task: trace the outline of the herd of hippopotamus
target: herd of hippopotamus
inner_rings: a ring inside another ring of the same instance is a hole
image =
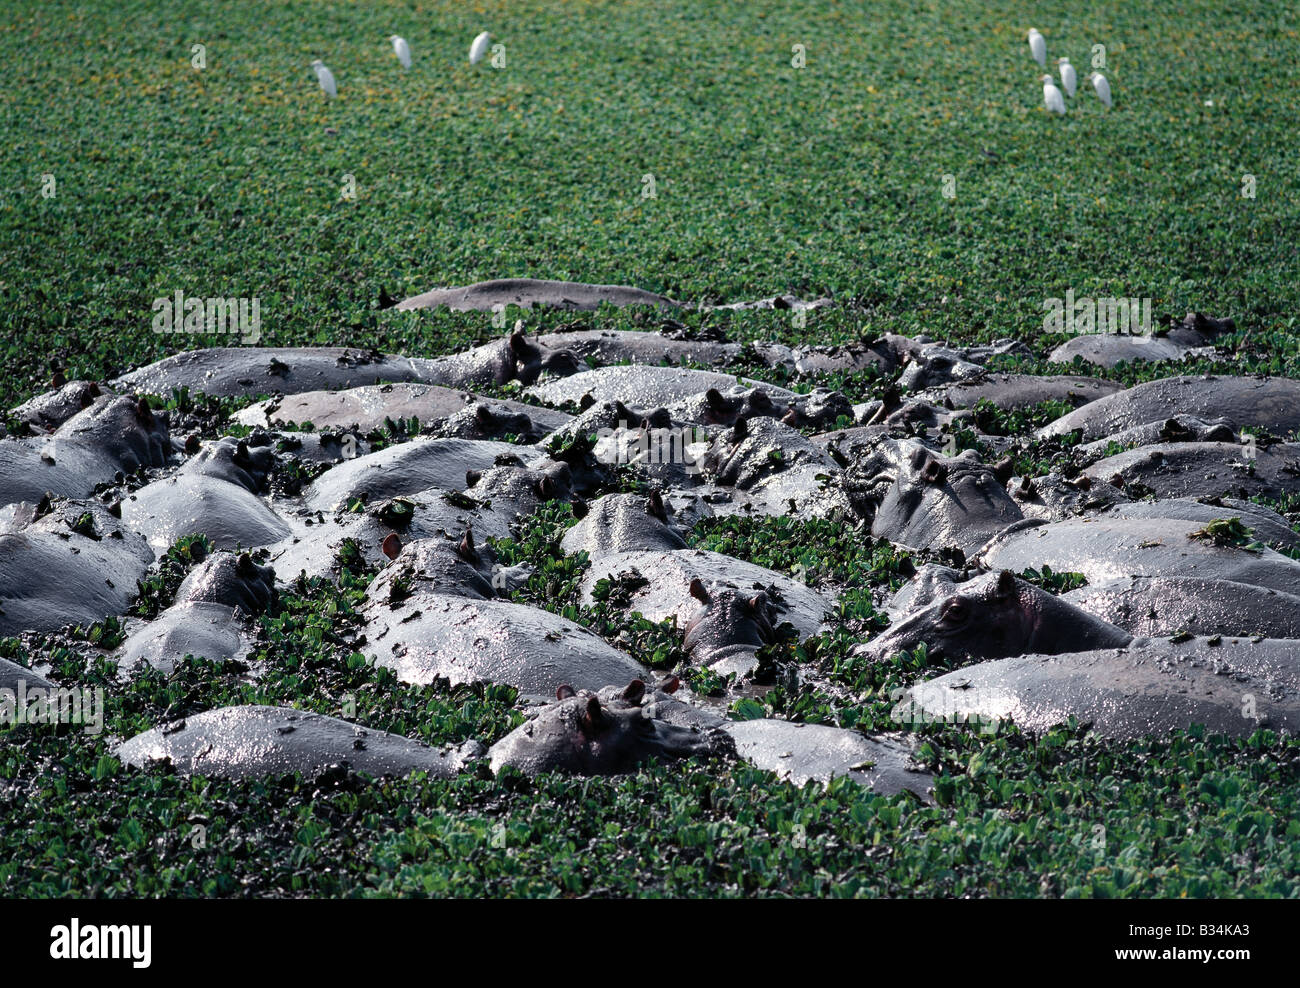
[[[741,684],[781,633],[807,638],[830,626],[836,593],[750,563],[688,546],[686,536],[701,519],[731,515],[842,519],[930,561],[887,603],[890,627],[856,648],[875,662],[922,646],[956,670],[923,676],[898,703],[898,719],[1013,722],[1031,733],[1077,717],[1105,737],[1127,738],[1200,724],[1227,736],[1300,727],[1300,537],[1283,516],[1253,500],[1300,494],[1300,381],[1242,376],[1175,376],[1127,388],[1099,377],[1018,375],[986,368],[991,356],[1025,351],[1014,342],[962,348],[897,335],[845,346],[742,344],[666,331],[564,331],[529,339],[517,329],[456,356],[412,358],[336,348],[216,348],[181,353],[107,382],[71,381],[12,410],[26,434],[0,439],[0,638],[126,615],[138,585],[179,537],[202,532],[216,550],[189,573],[171,605],[150,621],[132,618],[115,656],[124,672],[143,664],[166,671],[187,654],[219,661],[249,655],[279,586],[306,577],[336,577],[344,550],[377,569],[363,606],[365,653],[407,683],[508,683],[533,703],[530,720],[488,748],[474,741],[445,751],[322,714],[250,705],[202,712],[127,740],[117,752],[131,766],[167,759],[178,771],[238,777],[348,765],[361,772],[452,775],[481,760],[527,772],[618,773],[650,760],[704,755],[743,759],[798,783],[846,775],[881,792],[927,794],[931,779],[912,765],[905,731],[881,735],[775,719],[727,720],[727,702],[694,696],[676,675],[662,680],[585,626],[513,597],[529,568],[501,566],[490,544],[547,501],[569,502],[578,521],[563,536],[562,551],[587,556],[580,594],[591,604],[601,580],[629,576],[626,606],[654,622],[676,617],[687,661]],[[498,310],[507,304],[592,308],[601,303],[672,307],[670,301],[630,288],[512,280],[432,292],[403,304]],[[1074,409],[1038,431],[1069,443],[1069,471],[1016,477],[1008,438],[978,433],[976,402],[1010,411],[1053,400]],[[1168,359],[1211,344],[1230,324],[1195,315],[1155,340],[1097,337],[1065,344],[1059,360]],[[274,395],[236,413],[242,438],[179,436],[145,397],[181,389],[223,397]],[[857,404],[834,389],[793,390],[726,372],[743,355],[797,381],[871,368],[894,383],[883,399]],[[1041,568],[1084,575],[1086,585],[1058,596],[1015,575]],[[371,448],[364,437],[381,424],[414,418],[424,427],[415,438]],[[985,450],[945,456],[945,435],[969,428]],[[0,659],[0,687],[44,682],[37,673]],[[616,493],[618,471],[629,470],[646,493]],[[276,484],[288,462],[310,483]],[[511,400],[479,395],[514,381]],[[781,297],[755,306],[799,307]],[[650,432],[679,441],[646,445]]]

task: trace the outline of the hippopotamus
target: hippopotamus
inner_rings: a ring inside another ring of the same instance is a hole
[[[595,690],[608,683],[639,678],[645,673],[639,664],[578,624],[544,610],[519,603],[428,590],[414,582],[395,595],[390,581],[376,587],[361,610],[367,622],[368,649],[378,664],[392,669],[400,680],[423,685],[441,677],[454,684],[483,681],[507,684],[530,696],[550,696],[562,683]]]
[[[983,465],[971,449],[956,457],[945,457],[914,441],[882,440],[871,455],[859,459],[845,483],[856,510],[872,519],[872,534],[908,548],[937,550],[954,547],[967,556],[982,546],[989,538],[1016,522],[1023,521],[1022,513],[1001,483],[994,468]]]
[[[24,424],[35,433],[53,432],[75,414],[91,406],[96,399],[108,393],[98,382],[85,380],[74,380],[65,383],[53,390],[36,396],[11,410],[10,417]]]
[[[493,582],[494,573],[490,550],[476,546],[472,533],[467,531],[457,543],[448,538],[435,537],[403,543],[399,539],[391,543],[385,552],[392,560],[375,578],[367,589],[368,599],[398,602],[418,592],[453,595],[481,599],[492,599],[498,595]]]
[[[1220,320],[1197,313],[1188,313],[1181,323],[1168,329],[1148,334],[1083,334],[1073,337],[1054,349],[1047,358],[1051,363],[1071,363],[1077,358],[1087,363],[1102,367],[1111,368],[1122,362],[1181,360],[1189,356],[1214,355],[1213,343],[1222,334],[1235,331],[1235,323],[1231,318]]]
[[[579,775],[610,775],[628,772],[649,761],[701,757],[732,757],[736,750],[729,736],[719,727],[682,726],[655,715],[655,704],[645,704],[646,690],[643,680],[635,679],[611,698],[610,691],[577,690],[564,683],[556,691],[556,701],[542,708],[537,715],[494,744],[489,751],[489,764],[495,773],[507,766],[531,776],[551,771]]]
[[[401,301],[395,306],[399,310],[431,309],[445,306],[453,311],[498,311],[512,305],[527,309],[535,307],[568,310],[597,310],[603,303],[620,307],[641,306],[675,309],[677,304],[660,295],[633,287],[523,278],[489,280],[460,287],[434,289]]]
[[[761,590],[778,612],[780,620],[790,622],[802,638],[816,634],[832,604],[825,596],[803,584],[773,571],[721,554],[702,550],[682,549],[668,552],[660,550],[622,552],[603,556],[592,563],[581,584],[583,603],[593,604],[596,584],[603,579],[618,579],[622,574],[635,573],[647,582],[633,590],[626,606],[654,623],[675,617],[678,627],[684,628],[696,615],[699,601],[691,592],[692,584],[698,580],[714,595],[723,589],[731,589],[750,596]]]
[[[1300,443],[1280,443],[1257,447],[1228,442],[1175,442],[1161,443],[1119,453],[1096,462],[1084,471],[1085,475],[1126,487],[1135,487],[1144,494],[1153,493],[1159,498],[1231,495],[1243,498],[1258,496],[1276,498],[1300,492]]]
[[[482,401],[473,404],[450,416],[433,429],[433,436],[479,440],[495,440],[522,443],[535,443],[552,430],[534,422],[531,413],[520,403],[504,403]],[[552,415],[562,414],[545,410]]]
[[[732,426],[741,418],[769,417],[779,419],[791,426],[818,429],[832,427],[843,420],[852,421],[854,416],[853,407],[842,393],[824,388],[817,388],[808,393],[786,398],[779,396],[773,397],[765,387],[746,387],[735,385],[725,391],[712,386],[700,394],[673,402],[667,406],[672,418],[707,426],[715,425]]]
[[[433,778],[453,778],[469,760],[482,754],[481,746],[473,744],[446,750],[434,749],[426,743],[311,712],[281,707],[250,705],[219,708],[186,717],[140,734],[119,745],[114,754],[126,765],[141,769],[163,762],[180,774],[239,779],[298,773],[311,778],[340,767],[375,776],[405,776],[418,770]]]
[[[880,662],[901,651],[912,651],[925,642],[930,657],[963,660],[998,658],[1031,653],[1048,654],[1127,645],[1133,636],[1114,625],[1016,577],[1004,569],[963,583],[933,583],[938,598],[929,600],[865,645],[855,647],[854,652]]]
[[[568,403],[585,408],[584,402],[620,401],[630,406],[645,407],[658,407],[706,393],[711,388],[723,393],[738,384],[737,377],[715,372],[671,367],[611,366],[583,372],[530,387],[525,393],[546,404],[560,406]],[[795,397],[794,393],[784,388],[747,379],[738,382],[745,387],[757,387],[765,391],[772,400],[782,400],[788,405]]]
[[[1252,530],[1256,539],[1262,543],[1276,549],[1300,549],[1300,534],[1293,530],[1285,518],[1271,509],[1259,504],[1225,497],[1195,499],[1169,498],[1153,501],[1139,501],[1115,504],[1106,514],[1107,518],[1139,519],[1144,518],[1162,518],[1198,522],[1202,527],[1218,519],[1235,517]]]
[[[31,512],[20,521],[17,517],[0,533],[0,637],[27,631],[55,631],[69,624],[89,625],[108,616],[123,615],[155,556],[148,543],[98,502],[57,501],[43,513]]]
[[[9,660],[0,658],[0,690],[8,690],[16,692],[25,686],[32,689],[48,690],[54,688],[54,684],[31,669]]]
[[[1146,636],[1174,635],[1183,632],[1200,635],[1249,635],[1280,639],[1300,639],[1300,597],[1275,590],[1229,581],[1179,577],[1148,577],[1136,576],[1080,588],[1063,595],[1060,599],[1107,620],[1133,635]]]
[[[911,760],[911,749],[900,740],[887,737],[868,738],[857,731],[829,726],[770,719],[727,722],[724,729],[734,742],[738,756],[759,768],[775,772],[782,779],[800,787],[812,781],[826,783],[836,777],[845,777],[881,795],[891,796],[907,791],[929,803],[934,776],[915,767]]]
[[[839,373],[854,373],[870,369],[886,374],[896,368],[899,360],[898,354],[883,340],[836,345],[803,345],[795,347],[792,353],[795,370],[802,376],[812,376]]]
[[[471,392],[432,384],[401,383],[366,386],[337,391],[309,391],[266,400],[242,409],[233,416],[234,422],[255,427],[310,423],[318,430],[330,428],[355,428],[364,433],[384,426],[386,421],[403,422],[415,419],[423,426],[437,425],[458,414],[489,400]],[[571,417],[562,412],[509,400],[491,399],[493,408],[505,407],[514,413],[527,414],[537,430],[550,431],[565,423]]]
[[[698,578],[690,583],[689,592],[702,605],[685,627],[683,649],[692,662],[721,676],[734,675],[739,678],[747,675],[759,665],[758,650],[777,641],[774,626],[778,619],[778,609],[762,590],[754,592],[726,588],[710,593]]]
[[[984,399],[1003,410],[1019,409],[1049,401],[1065,401],[1075,406],[1084,406],[1123,390],[1122,384],[1098,378],[1071,376],[1042,376],[1008,373],[988,373],[981,377],[969,380],[961,380],[917,391],[914,398],[951,408],[971,408]]]
[[[931,345],[922,349],[907,359],[904,369],[896,382],[898,386],[914,392],[951,383],[980,381],[986,378],[987,372],[983,366],[963,358],[960,353],[949,348]]]
[[[561,541],[561,550],[570,555],[585,551],[591,561],[614,553],[634,551],[669,551],[686,548],[686,541],[671,519],[667,506],[659,492],[653,492],[647,497],[630,494],[609,494],[593,503],[584,517],[566,532]]]
[[[493,441],[418,438],[348,460],[334,467],[315,480],[305,494],[305,504],[313,510],[332,511],[347,508],[350,501],[360,499],[368,503],[384,499],[412,495],[429,488],[460,489],[464,487],[467,472],[490,470],[501,456],[526,463],[542,457],[542,451]]]
[[[626,363],[647,365],[680,364],[720,365],[736,360],[742,349],[742,344],[710,339],[691,339],[671,337],[652,332],[616,330],[568,330],[537,336],[538,346],[567,350],[598,366]]]
[[[1074,718],[1105,738],[1130,739],[1203,725],[1210,733],[1245,738],[1261,727],[1295,732],[1300,725],[1300,642],[1292,640],[1175,637],[1170,639],[1137,638],[1124,647],[999,659],[967,666],[913,687],[890,714],[899,723],[947,720],[979,724],[984,731],[1010,719],[1024,732],[1036,734]]]
[[[238,555],[224,552],[210,557],[192,571],[178,588],[174,604],[151,621],[131,633],[116,654],[119,667],[128,669],[143,663],[169,674],[178,661],[188,655],[219,662],[240,657],[249,650],[254,634],[247,619],[262,613],[275,599],[275,574],[272,568],[257,565],[247,553]]]
[[[1221,418],[1207,420],[1188,415],[1178,414],[1160,422],[1143,423],[1075,448],[1073,458],[1078,465],[1085,466],[1124,450],[1166,442],[1182,443],[1193,442],[1236,442],[1239,438],[1229,422]]]
[[[1165,422],[1177,413],[1206,420],[1221,419],[1238,432],[1243,426],[1261,427],[1276,435],[1285,435],[1300,427],[1300,382],[1279,378],[1208,376],[1182,376],[1147,382],[1090,403],[1046,425],[1037,432],[1040,437],[1063,436],[1079,429],[1085,441],[1098,440],[1147,423]]]
[[[105,395],[68,419],[49,436],[15,440],[0,440],[0,506],[22,501],[38,502],[46,493],[68,497],[85,497],[99,484],[112,481],[117,473],[131,474],[143,467],[164,467],[172,451],[166,412],[152,411],[146,399]]]
[[[1037,477],[1011,477],[1006,489],[1025,517],[1053,521],[1088,514],[1094,514],[1117,505],[1126,506],[1133,501],[1124,491],[1106,482],[1083,474],[1069,480],[1053,473]]]
[[[1045,565],[1058,572],[1081,572],[1092,586],[1128,576],[1191,577],[1239,582],[1300,595],[1300,563],[1267,548],[1251,549],[1219,544],[1195,534],[1207,527],[1197,522],[1158,517],[1126,518],[1103,516],[1046,523],[1027,521],[994,537],[973,558],[987,568],[1021,572],[1028,568],[1040,569]]]
[[[120,505],[124,524],[146,536],[155,551],[161,552],[187,534],[204,533],[218,549],[255,548],[274,544],[290,536],[290,525],[259,495],[267,489],[275,458],[269,446],[250,448],[245,441],[227,438],[205,446],[170,477],[150,483],[124,498]]]
[[[732,428],[718,437],[702,459],[703,473],[714,485],[707,496],[715,512],[721,514],[751,512],[766,515],[783,515],[797,512],[806,517],[853,517],[853,507],[847,494],[834,482],[842,470],[826,448],[810,440],[796,429],[770,418],[739,419]]]

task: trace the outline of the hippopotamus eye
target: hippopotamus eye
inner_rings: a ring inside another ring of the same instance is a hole
[[[962,621],[969,617],[970,608],[967,602],[961,597],[952,597],[942,606],[941,617],[942,621],[950,623]]]

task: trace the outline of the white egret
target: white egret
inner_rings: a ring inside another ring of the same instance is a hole
[[[1034,59],[1042,66],[1046,67],[1046,44],[1043,36],[1037,29],[1031,29],[1028,34],[1028,41]]]
[[[405,39],[396,35],[391,35],[388,40],[392,43],[395,54],[404,68],[409,69],[412,63],[409,46]]]
[[[1060,57],[1058,60],[1058,67],[1060,78],[1066,94],[1072,98],[1076,95],[1077,85],[1077,75],[1075,70],[1066,57]]]
[[[1088,77],[1094,88],[1099,99],[1109,108],[1113,105],[1109,83],[1105,77],[1099,73],[1091,73]]]
[[[490,33],[485,31],[476,36],[472,43],[469,54],[469,60],[472,65],[476,64],[482,60],[487,53],[492,36]]]
[[[321,88],[329,98],[337,96],[337,87],[333,74],[324,64],[320,59],[312,61],[311,66],[317,76]]]
[[[1047,111],[1064,114],[1066,110],[1062,93],[1055,83],[1051,75],[1044,74],[1039,78],[1043,85],[1044,100]]]

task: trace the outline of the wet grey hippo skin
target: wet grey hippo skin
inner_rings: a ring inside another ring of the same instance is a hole
[[[1007,485],[1007,491],[1026,518],[1056,521],[1078,516],[1097,514],[1109,508],[1127,508],[1133,501],[1124,490],[1109,483],[1083,475],[1067,480],[1055,473],[1033,478],[1012,477]]]
[[[1093,402],[1050,423],[1038,431],[1042,436],[1062,436],[1079,429],[1085,441],[1097,440],[1146,423],[1164,422],[1176,414],[1183,414],[1206,420],[1222,419],[1238,430],[1244,426],[1259,426],[1276,435],[1284,435],[1300,427],[1300,382],[1279,378],[1182,376],[1148,382]]]
[[[222,708],[193,715],[135,736],[118,747],[115,754],[126,765],[142,768],[165,762],[180,774],[240,779],[299,772],[306,776],[316,776],[338,766],[375,776],[403,776],[418,770],[434,778],[450,778],[460,771],[473,749],[440,751],[421,742],[319,714],[287,708],[249,705]]]
[[[403,300],[396,307],[399,311],[446,306],[454,311],[495,311],[510,304],[530,309],[534,306],[573,310],[593,310],[606,303],[618,306],[641,305],[676,309],[676,303],[656,294],[632,287],[521,278],[491,280],[460,287],[435,289]]]
[[[1244,498],[1255,496],[1277,498],[1300,492],[1300,443],[1279,443],[1255,448],[1229,442],[1159,443],[1120,453],[1096,462],[1085,471],[1085,475],[1126,487],[1135,487],[1144,494],[1152,492],[1158,497],[1193,497],[1201,495],[1233,495]]]
[[[1053,350],[1047,359],[1054,363],[1071,363],[1076,357],[1087,363],[1109,368],[1121,362],[1179,360],[1200,350],[1213,354],[1212,344],[1218,336],[1236,330],[1233,319],[1218,320],[1199,313],[1188,313],[1181,323],[1166,331],[1148,335],[1086,334],[1073,337]]]
[[[155,556],[146,541],[97,502],[57,501],[42,516],[0,529],[0,636],[15,635],[25,630],[53,631],[72,623],[88,626],[109,616],[123,614]]]
[[[1300,597],[1274,590],[1228,581],[1176,577],[1131,577],[1093,586],[1087,586],[1063,595],[1061,599],[1105,619],[1135,635],[1146,636],[1174,635],[1180,632],[1202,635],[1247,635],[1281,639],[1300,639]]]
[[[439,423],[489,400],[471,392],[430,384],[404,383],[366,386],[337,391],[310,391],[260,402],[239,411],[232,419],[238,423],[257,427],[310,422],[318,429],[355,427],[364,432],[383,426],[386,420],[401,421],[417,418],[422,426]],[[529,416],[534,428],[548,433],[571,419],[566,413],[509,400],[490,399],[494,409],[502,406]]]
[[[273,544],[289,536],[290,528],[261,496],[266,491],[276,458],[269,446],[250,447],[245,441],[227,438],[205,445],[169,477],[151,483],[126,497],[121,504],[123,521],[131,528],[146,535],[155,551],[162,553],[184,535],[205,533],[217,549],[254,548]]]
[[[690,583],[689,592],[700,603],[700,607],[685,627],[684,650],[692,663],[709,669],[721,676],[734,675],[744,677],[758,666],[758,649],[777,641],[773,625],[777,622],[777,609],[763,591],[747,594],[731,589],[720,589],[710,593],[697,578]]]
[[[936,550],[953,546],[968,555],[981,547],[988,539],[1024,517],[997,477],[994,469],[981,463],[972,450],[953,458],[941,456],[915,442],[882,441],[874,453],[854,464],[851,477],[845,480],[856,510],[872,519],[872,534],[911,548]]]
[[[36,438],[0,440],[0,506],[23,501],[38,502],[47,491],[57,496],[82,497],[91,493],[97,484],[112,481],[117,473],[130,474],[142,467],[163,467],[171,451],[167,412],[153,412],[146,400],[105,395],[64,422],[53,434]]]
[[[560,546],[566,554],[572,555],[582,551],[592,560],[614,553],[633,551],[668,551],[686,548],[686,541],[672,522],[666,505],[657,491],[647,497],[629,494],[614,494],[603,497],[590,506],[586,515],[566,532]]]
[[[891,715],[902,723],[948,719],[978,723],[983,730],[1008,719],[1029,733],[1039,733],[1074,716],[1104,737],[1123,739],[1162,733],[1200,723],[1212,734],[1245,737],[1261,726],[1294,732],[1300,728],[1300,641],[1195,638],[1184,640],[1138,638],[1125,647],[1048,656],[1032,655],[991,661],[968,666],[913,687]]]
[[[1197,522],[1163,518],[1111,518],[1105,515],[1095,518],[1075,519],[1045,524],[1027,523],[993,538],[974,558],[985,567],[1017,572],[1046,565],[1057,572],[1081,572],[1092,586],[1131,576],[1185,577],[1240,582],[1300,596],[1300,563],[1269,549],[1251,551],[1233,546],[1221,546],[1191,535],[1205,527]]]
[[[24,685],[29,688],[49,689],[54,685],[49,680],[30,669],[5,659],[0,659],[0,689],[8,689],[16,692]]]
[[[10,416],[25,424],[35,432],[53,432],[71,417],[92,404],[98,398],[108,392],[95,381],[75,380],[66,383],[53,390],[36,396],[11,410]]]
[[[910,748],[902,742],[886,738],[871,739],[856,731],[828,726],[769,719],[727,722],[724,728],[734,741],[738,756],[759,768],[769,770],[796,785],[803,785],[810,781],[829,782],[832,778],[844,776],[882,795],[893,795],[908,791],[928,802],[934,776],[912,768]]]
[[[1015,577],[1011,572],[1004,570],[961,583],[932,583],[935,597],[896,622],[869,643],[853,650],[878,661],[926,643],[931,658],[972,659],[999,658],[1033,653],[1048,654],[1127,645],[1132,635],[1099,617]]]
[[[1178,498],[1166,498],[1155,501],[1139,501],[1115,504],[1102,517],[1118,519],[1159,518],[1199,522],[1203,526],[1217,519],[1238,518],[1253,531],[1254,538],[1266,545],[1279,549],[1300,548],[1300,534],[1291,528],[1286,519],[1273,510],[1262,505],[1233,498],[1210,497],[1198,499]]]
[[[644,682],[637,678],[612,698],[607,690],[604,701],[595,691],[577,691],[565,684],[556,690],[556,701],[547,705],[533,718],[490,747],[489,760],[494,773],[507,765],[530,776],[553,771],[579,775],[611,775],[631,771],[644,762],[692,757],[733,757],[735,749],[730,737],[717,727],[680,726],[656,716],[652,705],[645,705],[646,689]]]
[[[1208,420],[1180,413],[1160,422],[1148,422],[1122,430],[1106,437],[1083,445],[1075,450],[1075,462],[1082,466],[1087,466],[1119,451],[1166,442],[1237,442],[1239,436],[1226,419],[1219,418]]]
[[[986,400],[1003,409],[1017,409],[1050,400],[1068,401],[1077,406],[1094,402],[1123,390],[1123,385],[1098,378],[1067,376],[1042,376],[1002,373],[989,373],[982,377],[971,380],[962,380],[915,392],[915,398],[950,408],[972,408],[979,400]]]
[[[834,427],[840,420],[853,420],[853,409],[847,398],[840,392],[822,388],[787,398],[778,394],[774,396],[766,386],[752,387],[733,385],[725,389],[710,387],[700,394],[672,402],[667,406],[672,418],[695,424],[731,426],[743,418],[768,417],[778,419],[791,426],[819,429]]]
[[[596,402],[621,401],[629,406],[658,407],[703,394],[712,388],[724,393],[740,383],[743,387],[757,387],[767,392],[770,398],[790,403],[796,394],[784,388],[751,380],[714,372],[678,368],[635,366],[613,366],[583,372],[527,388],[527,394],[545,403],[558,406],[568,402],[580,407],[587,395]]]
[[[263,612],[275,600],[275,572],[269,567],[258,566],[247,554],[218,553],[193,569],[178,589],[174,604],[150,622],[133,631],[117,652],[119,666],[129,669],[143,662],[168,674],[186,654],[218,662],[242,657],[251,645],[255,632],[247,619]]]
[[[691,593],[692,582],[699,580],[712,595],[726,588],[749,596],[762,591],[777,610],[779,621],[789,621],[803,638],[816,633],[832,603],[827,597],[803,584],[773,571],[721,554],[701,550],[684,549],[672,551],[625,552],[609,554],[594,561],[581,582],[583,603],[594,604],[593,590],[600,580],[631,574],[638,576],[626,607],[655,622],[675,617],[679,628],[685,628],[698,611],[700,602]]]

